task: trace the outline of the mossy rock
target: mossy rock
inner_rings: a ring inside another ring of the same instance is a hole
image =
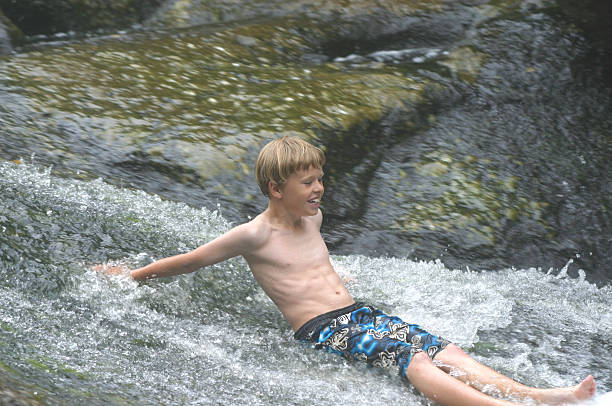
[[[98,176],[196,205],[222,205],[224,217],[242,221],[266,205],[252,177],[252,169],[258,150],[265,141],[283,134],[299,135],[321,145],[328,152],[326,215],[332,232],[345,241],[355,239],[354,251],[418,256],[438,259],[449,250],[479,267],[524,264],[548,248],[554,258],[566,258],[570,249],[575,253],[572,241],[557,241],[564,233],[557,222],[581,216],[556,216],[554,207],[566,204],[553,194],[563,178],[589,182],[589,176],[604,168],[602,147],[591,151],[586,143],[573,143],[571,133],[596,139],[607,121],[590,105],[583,87],[571,85],[570,71],[577,57],[571,33],[566,36],[543,11],[534,16],[525,4],[511,1],[449,3],[406,1],[315,3],[299,3],[175,1],[159,12],[157,22],[178,28],[173,31],[119,33],[74,44],[53,45],[6,58],[0,68],[0,115],[12,132],[6,134],[4,156],[12,160],[35,152],[38,159],[71,176]],[[425,62],[376,60],[370,53],[431,48],[433,41],[436,55]],[[565,103],[567,89],[586,111],[593,111],[593,123],[576,115],[577,124],[558,132],[553,123],[581,111]],[[210,13],[212,25],[193,27],[192,15]],[[539,177],[541,161],[556,168]],[[559,154],[571,148],[579,147],[584,156]],[[358,63],[339,57],[358,53]],[[274,19],[265,13],[279,5]],[[608,99],[603,93],[599,97],[603,106]],[[473,258],[491,259],[485,265]],[[240,19],[265,16],[257,21]],[[177,21],[169,17],[178,11]],[[596,207],[593,216],[603,211]]]
[[[392,110],[411,110],[419,104],[428,85],[426,80],[412,78],[400,69],[385,66],[350,68],[337,63],[314,64],[296,63],[303,54],[316,52],[317,42],[309,39],[325,35],[325,27],[313,22],[285,19],[272,22],[231,27],[211,32],[205,29],[173,37],[146,36],[127,40],[120,35],[98,43],[94,49],[85,43],[35,51],[9,58],[0,70],[7,86],[19,86],[22,100],[10,104],[15,108],[23,105],[30,113],[10,115],[13,128],[22,128],[26,142],[42,146],[41,155],[60,156],[63,162],[87,172],[117,177],[107,169],[113,167],[132,173],[156,171],[164,184],[176,183],[201,187],[214,194],[241,201],[251,201],[260,194],[251,182],[253,164],[257,151],[266,140],[281,134],[300,135],[315,142],[321,133],[332,131],[340,133],[380,120]],[[85,135],[96,142],[87,142],[86,149],[72,138]]]
[[[152,25],[160,25],[164,27],[189,27],[203,24],[224,23],[264,17],[284,17],[301,15],[322,20],[332,20],[337,24],[345,27],[353,24],[363,32],[367,32],[373,24],[366,26],[362,25],[358,17],[375,15],[379,17],[396,18],[423,12],[443,10],[444,2],[439,0],[369,0],[350,1],[304,0],[283,1],[277,0],[176,0],[165,7],[159,9],[155,15],[148,23]]]
[[[0,8],[4,10],[7,17],[27,35],[50,34],[72,31],[83,32],[101,29],[110,29],[125,28],[142,21],[156,10],[163,0],[21,0],[17,1],[7,0],[0,0]]]

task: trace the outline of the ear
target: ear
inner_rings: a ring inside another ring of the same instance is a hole
[[[269,180],[268,185],[269,196],[274,198],[281,199],[282,197],[282,192],[280,186],[276,182],[270,181]]]

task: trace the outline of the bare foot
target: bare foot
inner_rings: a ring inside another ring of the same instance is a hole
[[[575,386],[565,388],[547,389],[541,390],[539,394],[535,396],[539,401],[541,403],[548,405],[565,405],[589,399],[595,394],[596,387],[596,383],[592,375],[587,376],[581,383]]]
[[[591,398],[595,394],[596,388],[596,383],[592,375],[587,376],[580,384],[574,387],[575,388],[574,395],[577,401],[584,400]]]

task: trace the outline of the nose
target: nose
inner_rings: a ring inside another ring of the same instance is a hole
[[[318,192],[319,190],[322,194],[324,190],[324,188],[322,180],[316,180],[314,190]]]

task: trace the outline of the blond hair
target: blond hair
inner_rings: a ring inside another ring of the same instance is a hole
[[[265,196],[269,196],[268,184],[271,181],[279,185],[284,184],[291,175],[299,170],[306,170],[311,167],[322,168],[325,163],[325,158],[324,154],[320,149],[305,141],[297,137],[292,137],[284,136],[284,137],[276,139],[264,146],[260,152],[256,163],[255,170],[256,179],[261,190]]]

